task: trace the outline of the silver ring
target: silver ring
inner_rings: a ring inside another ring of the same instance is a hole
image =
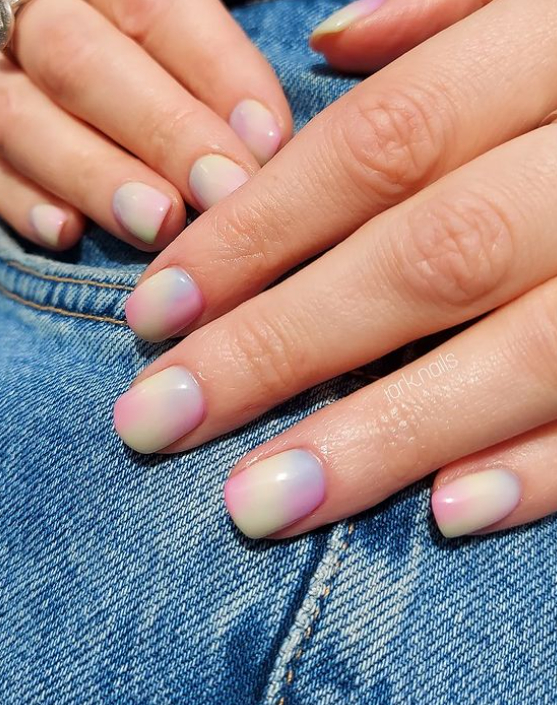
[[[12,38],[15,25],[15,13],[30,0],[0,0],[0,52],[5,50]]]

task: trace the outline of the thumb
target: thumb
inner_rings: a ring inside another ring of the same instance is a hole
[[[330,65],[337,69],[349,72],[368,73],[383,66],[425,40],[488,4],[491,0],[356,0],[333,14],[318,26],[311,35],[310,44],[314,50],[323,54]]]

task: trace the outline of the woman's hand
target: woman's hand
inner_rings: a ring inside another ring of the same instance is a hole
[[[371,77],[316,118],[299,136],[243,189],[202,217],[155,261],[127,305],[129,323],[143,337],[157,341],[179,332],[194,331],[147,369],[116,405],[115,424],[124,441],[141,452],[174,452],[190,448],[246,423],[276,404],[320,382],[360,366],[408,342],[497,310],[422,359],[303,420],[241,461],[227,485],[226,500],[234,521],[248,536],[293,535],[359,512],[444,465],[433,504],[442,531],[449,535],[522,523],[557,509],[557,473],[545,472],[557,446],[557,258],[553,226],[557,216],[557,127],[544,124],[557,106],[557,5],[552,1],[496,0]],[[257,293],[294,265],[332,247],[331,251],[271,290]]]
[[[184,200],[203,211],[245,182],[291,135],[291,120],[287,103],[272,69],[218,0],[65,0],[33,0],[18,13],[12,51],[17,64],[0,55],[0,215],[25,237],[55,250],[72,246],[82,234],[84,213],[120,239],[148,251],[163,249],[185,226]]]

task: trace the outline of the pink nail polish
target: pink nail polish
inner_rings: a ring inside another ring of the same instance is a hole
[[[322,503],[325,497],[325,476],[320,462],[314,455],[304,450],[295,449],[284,452],[255,463],[229,479],[225,487],[225,500],[227,508],[234,522],[243,533],[252,538],[260,538],[274,533],[308,515]]]
[[[356,0],[345,7],[334,13],[322,23],[316,27],[312,34],[312,38],[317,38],[325,35],[338,33],[343,31],[355,22],[375,12],[387,0]]]
[[[136,451],[146,454],[157,452],[177,441],[198,426],[204,417],[205,405],[201,389],[192,374],[183,367],[173,366],[155,374],[134,386],[117,400],[114,410],[114,424],[117,432],[125,443]]]
[[[166,216],[171,208],[172,202],[167,195],[146,184],[138,182],[129,182],[120,187],[115,193],[113,199],[113,208],[115,216],[122,226],[141,241],[150,244],[154,243]]]
[[[462,476],[435,491],[432,497],[432,509],[440,531],[447,537],[454,537],[469,534],[492,525],[509,515],[519,504],[521,496],[521,486],[518,477],[513,473],[504,469],[493,469]]]
[[[232,113],[229,122],[231,127],[247,146],[258,161],[262,166],[270,160],[278,150],[281,140],[281,133],[277,122],[271,111],[259,102],[251,99],[246,99],[238,104]]]
[[[30,221],[33,228],[40,239],[50,246],[57,246],[62,232],[63,227],[67,221],[67,215],[63,210],[50,204],[38,204],[31,209],[30,214]]]
[[[201,292],[191,277],[179,267],[171,267],[159,271],[138,287],[126,301],[126,317],[129,325],[139,337],[152,342],[159,342],[181,331],[201,314],[204,305]]]
[[[202,209],[208,209],[229,195],[245,183],[249,178],[248,174],[238,165],[226,157],[216,154],[210,154],[198,159],[192,168],[190,175],[190,187],[197,201]]]

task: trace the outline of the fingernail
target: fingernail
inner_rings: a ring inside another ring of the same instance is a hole
[[[128,446],[141,453],[148,454],[165,448],[184,436],[200,424],[205,413],[205,405],[201,390],[196,380],[188,370],[179,366],[172,366],[137,384],[117,400],[114,411],[114,422],[117,433]]]
[[[246,182],[249,178],[248,174],[238,165],[226,157],[216,154],[211,154],[198,159],[193,166],[190,175],[190,187],[195,197],[202,209],[206,210],[229,195]]]
[[[250,538],[260,538],[271,534],[287,526],[308,515],[323,502],[325,495],[325,479],[323,469],[317,458],[309,452],[301,450],[290,450],[258,462],[230,478],[225,487],[225,500],[227,508],[234,522],[241,531]]]
[[[271,111],[256,100],[246,99],[238,104],[231,114],[229,122],[231,127],[250,150],[257,160],[262,166],[270,160],[277,151],[281,141],[281,134],[279,126]]]
[[[167,195],[146,184],[138,182],[129,182],[120,187],[115,193],[113,199],[113,209],[117,219],[123,227],[140,240],[151,245],[155,240],[163,222],[171,207],[172,201]]]
[[[502,469],[494,469],[463,476],[435,491],[432,497],[432,508],[439,530],[448,538],[469,534],[489,526],[501,520],[511,513],[519,503],[521,495],[521,486],[518,477],[512,472]]]
[[[386,0],[356,0],[340,10],[334,13],[323,22],[316,27],[312,34],[312,39],[327,34],[335,34],[343,31],[356,21],[371,14],[379,8]]]
[[[55,206],[48,204],[40,204],[33,207],[30,212],[30,222],[36,233],[45,243],[53,246],[57,245],[64,225],[67,221],[67,214],[61,209]]]
[[[179,267],[171,267],[159,271],[138,287],[126,301],[126,316],[129,326],[139,337],[152,342],[159,342],[181,331],[201,314],[203,307],[203,299],[199,289],[191,277]]]

